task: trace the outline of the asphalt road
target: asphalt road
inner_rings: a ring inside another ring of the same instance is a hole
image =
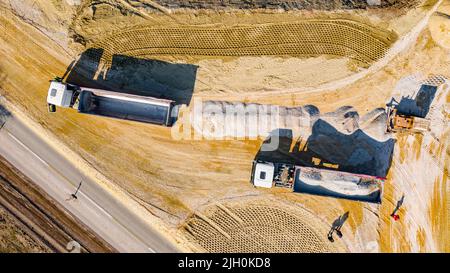
[[[167,239],[124,206],[113,196],[104,190],[94,181],[82,175],[80,171],[44,141],[13,116],[0,115],[0,154],[5,157],[8,161],[39,186],[58,202],[101,237],[109,243],[120,252],[177,252],[176,247],[170,243]],[[70,197],[74,193],[82,180],[81,186],[76,199]]]

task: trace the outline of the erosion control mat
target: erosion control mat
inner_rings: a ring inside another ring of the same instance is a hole
[[[185,229],[191,238],[208,252],[275,252],[279,253],[304,252],[334,252],[343,250],[332,244],[326,238],[326,230],[315,216],[303,209],[296,209],[280,206],[274,203],[268,205],[257,201],[257,203],[247,204],[231,204],[211,206],[203,214],[197,213],[186,222]]]
[[[121,31],[95,43],[90,47],[104,49],[103,60],[107,65],[111,63],[114,55],[122,55],[144,57],[159,55],[227,56],[308,56],[329,55],[347,57],[368,65],[382,57],[397,38],[396,34],[392,32],[375,28],[359,22],[348,20],[333,20],[308,20],[292,23],[262,24],[250,26],[226,27],[210,26],[206,27],[184,26],[165,28],[143,25],[138,26]]]

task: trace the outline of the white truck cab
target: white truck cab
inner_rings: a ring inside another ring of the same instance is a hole
[[[56,81],[51,81],[51,83],[48,91],[47,102],[50,106],[51,105],[62,107],[67,107],[65,108],[71,107],[72,100],[74,92],[75,91],[67,89],[67,84]]]
[[[274,175],[275,167],[273,163],[264,163],[258,162],[257,164],[256,162],[254,169],[253,182],[254,186],[259,187],[267,188],[271,188],[273,187]]]

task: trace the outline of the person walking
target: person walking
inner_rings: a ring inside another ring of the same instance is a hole
[[[397,201],[397,204],[395,208],[391,214],[390,216],[395,220],[393,221],[397,221],[401,218],[400,217],[397,213],[399,209],[400,209],[403,204],[405,195],[403,194],[401,199]]]

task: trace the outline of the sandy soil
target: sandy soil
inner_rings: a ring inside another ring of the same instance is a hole
[[[103,5],[96,10],[97,17],[88,9],[78,8],[79,12],[70,25],[70,33],[75,40],[83,43],[66,46],[51,41],[55,37],[44,35],[10,12],[8,7],[2,10],[0,40],[0,53],[7,57],[0,62],[1,88],[3,94],[44,127],[55,135],[113,182],[138,200],[182,241],[186,234],[182,225],[192,212],[205,210],[213,202],[224,202],[244,196],[272,197],[290,203],[297,209],[305,208],[318,216],[317,223],[325,229],[340,215],[349,211],[349,218],[343,228],[345,248],[350,251],[400,252],[417,251],[448,251],[448,195],[448,175],[449,153],[448,132],[449,106],[448,91],[440,91],[434,105],[433,130],[424,136],[398,135],[393,160],[384,189],[383,204],[377,205],[288,193],[284,191],[254,189],[249,182],[252,161],[260,148],[262,140],[231,140],[215,141],[173,140],[170,129],[151,125],[80,115],[73,111],[60,109],[53,115],[47,114],[45,102],[48,80],[57,75],[61,76],[74,58],[74,52],[82,52],[85,45],[92,45],[100,31],[104,37],[121,28],[150,21],[156,26],[192,23],[207,25],[214,23],[229,24],[298,20],[298,16],[352,17],[367,21],[376,26],[395,31],[400,37],[409,31],[429,10],[428,6],[407,11],[381,10],[344,11],[327,13],[298,12],[276,13],[255,12],[217,13],[209,11],[163,15],[155,13],[130,14],[122,8]],[[360,117],[386,104],[391,98],[398,82],[410,74],[441,74],[450,79],[450,61],[444,35],[437,32],[433,17],[428,28],[422,32],[416,42],[382,68],[345,87],[317,92],[286,91],[306,87],[312,87],[344,78],[361,69],[345,59],[321,57],[309,58],[264,57],[204,58],[158,56],[158,61],[197,66],[192,97],[218,101],[235,101],[292,106],[314,105],[322,113],[331,112],[343,106],[352,106]],[[163,74],[174,69],[166,63],[151,63],[150,67],[162,67],[167,69],[153,70],[152,86],[168,86],[166,90],[179,90]],[[402,194],[406,195],[404,207],[400,211],[401,220],[395,223],[389,216]],[[440,16],[438,25],[449,26],[445,16]],[[265,90],[278,91],[261,96],[254,95]],[[193,71],[185,65],[181,71]],[[428,173],[416,173],[426,168]]]
[[[25,228],[14,217],[1,207],[0,208],[0,253],[33,253],[52,252],[43,243],[36,240],[28,235],[24,230]]]
[[[447,48],[445,49],[450,49],[450,27],[448,23],[450,11],[450,3],[444,2],[430,20],[429,28],[434,40],[442,47]]]
[[[147,3],[155,3],[172,9],[183,8],[206,9],[206,8],[227,9],[253,9],[257,8],[274,9],[286,10],[309,9],[319,10],[323,9],[327,10],[344,9],[357,9],[372,8],[405,7],[414,6],[417,1],[369,1],[349,1],[327,0],[316,0],[312,1],[296,0],[277,0],[271,1],[257,0],[245,2],[246,1],[236,1],[200,0],[189,0],[185,1],[175,0],[162,0],[150,1],[142,1],[143,5]],[[151,6],[157,9],[157,6]]]

